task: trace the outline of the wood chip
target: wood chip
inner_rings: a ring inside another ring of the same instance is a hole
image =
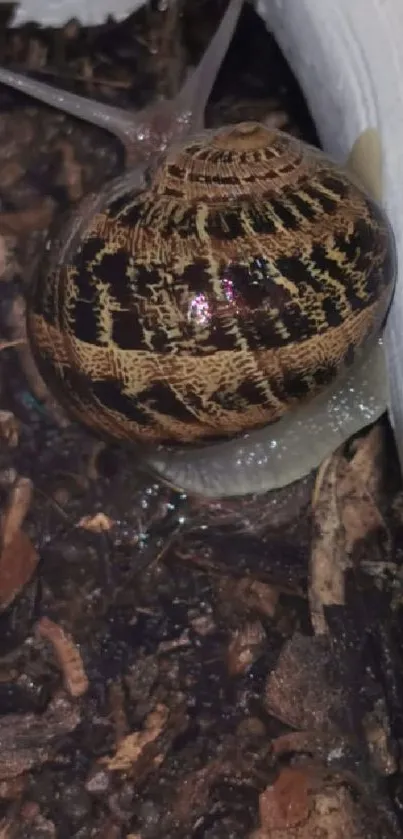
[[[387,776],[395,774],[399,768],[396,759],[395,751],[388,716],[388,711],[384,700],[379,699],[372,710],[367,712],[363,717],[362,721],[371,758],[371,762],[377,773]]]
[[[43,714],[31,713],[23,714],[17,713],[0,716],[0,781],[9,781],[22,775],[33,767],[42,765],[50,759],[55,753],[59,742],[68,734],[77,728],[81,720],[78,704],[73,704],[64,696],[60,694],[54,697],[46,710]]]
[[[20,235],[22,234],[49,228],[55,209],[55,202],[50,198],[46,198],[39,201],[38,205],[19,212],[5,213],[0,213],[0,232],[5,235],[14,234]]]
[[[0,281],[6,272],[7,264],[7,248],[6,239],[4,236],[0,236]]]
[[[339,450],[324,461],[318,471],[312,502],[313,520],[313,539],[310,564],[309,598],[312,623],[316,634],[326,634],[328,630],[325,614],[325,606],[345,605],[345,572],[351,565],[353,550],[358,543],[381,530],[390,546],[389,532],[378,505],[381,477],[379,462],[383,446],[382,430],[377,426],[357,442],[354,457],[349,462]]]
[[[297,633],[284,644],[274,669],[267,676],[264,697],[264,704],[267,711],[279,720],[296,729],[303,729],[311,732],[314,738],[319,732],[336,733],[342,726],[348,703],[347,689],[340,681],[339,667],[330,642],[325,638]]]
[[[266,788],[259,797],[259,810],[261,825],[265,830],[271,831],[287,829],[294,827],[307,819],[310,805],[309,796],[309,776],[302,770],[290,768],[284,768],[273,785]]]
[[[223,597],[230,600],[249,612],[257,612],[262,615],[269,617],[274,617],[279,598],[279,589],[267,583],[248,577],[244,577],[238,580],[234,580],[230,578],[225,578],[221,581],[220,588],[220,592]]]
[[[228,669],[230,676],[238,676],[247,672],[259,656],[267,640],[267,635],[260,621],[256,621],[248,623],[235,633],[230,643],[227,655]]]
[[[12,538],[2,549],[0,555],[0,609],[6,609],[32,577],[37,567],[39,559],[37,552],[28,536],[22,531],[17,531]]]
[[[62,171],[59,176],[58,183],[63,183],[66,187],[69,199],[73,203],[77,202],[82,197],[84,192],[83,181],[83,170],[76,159],[74,149],[71,143],[61,140],[54,147],[61,151],[63,162]]]
[[[341,839],[346,836],[350,839],[363,839],[370,836],[384,836],[385,834],[378,831],[376,825],[373,833],[368,833],[368,826],[361,817],[360,807],[354,802],[351,794],[343,787],[334,787],[328,786],[318,792],[305,795],[303,782],[284,784],[284,789],[279,791],[280,797],[275,799],[272,813],[264,801],[262,816],[267,819],[265,826],[249,834],[248,839],[291,839],[320,839]],[[274,821],[278,826],[272,829],[269,824]],[[288,803],[289,808],[288,815],[283,809]],[[268,805],[273,804],[273,797],[267,800]],[[279,825],[283,816],[283,826]],[[289,826],[288,817],[293,823]],[[296,770],[285,770],[288,772]]]
[[[84,667],[81,655],[71,636],[60,626],[46,616],[41,618],[37,625],[37,632],[40,637],[50,642],[53,646],[56,658],[63,673],[65,688],[71,696],[76,698],[85,694],[89,686],[89,682]]]
[[[379,426],[375,426],[366,437],[360,439],[356,445],[356,451],[345,472],[341,476],[338,487],[338,496],[341,520],[344,530],[345,551],[351,554],[355,544],[377,531],[383,531],[386,538],[385,550],[390,549],[390,541],[388,529],[379,507],[381,473],[379,464],[383,451],[383,432]]]
[[[0,781],[0,800],[9,799],[14,800],[21,796],[24,790],[25,784],[25,780],[23,776],[18,777],[7,780]]]
[[[91,516],[85,516],[81,518],[76,527],[80,527],[91,532],[98,533],[110,531],[115,524],[114,520],[101,512]]]
[[[337,484],[341,468],[346,468],[345,463],[340,459],[340,455],[333,455],[322,463],[317,475],[313,501],[313,527],[314,535],[310,561],[309,588],[309,599],[312,624],[317,635],[328,633],[328,628],[324,613],[324,606],[336,604],[340,605],[344,604],[344,572],[350,561],[344,550],[344,535],[338,507]]]
[[[7,508],[1,518],[1,524],[0,528],[1,538],[1,543],[4,548],[13,541],[17,533],[19,532],[31,505],[33,490],[33,485],[31,480],[25,477],[19,476],[16,480],[10,491],[7,504]]]
[[[129,734],[121,741],[115,753],[112,757],[100,758],[100,763],[107,766],[110,771],[128,771],[139,759],[146,746],[158,738],[164,728],[169,716],[169,710],[165,705],[159,704],[155,708],[148,716],[146,720],[144,729]]]
[[[18,444],[19,440],[20,423],[11,411],[4,410],[0,410],[0,438],[7,444],[9,448],[16,448]],[[0,350],[3,348],[0,344]]]

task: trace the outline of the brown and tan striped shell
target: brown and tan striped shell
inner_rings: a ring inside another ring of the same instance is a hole
[[[391,298],[395,273],[394,244],[389,224],[380,208],[343,172],[318,151],[285,134],[254,122],[205,132],[168,150],[148,173],[143,189],[118,189],[74,232],[64,233],[68,241],[41,274],[34,289],[28,319],[29,334],[40,370],[75,416],[96,431],[120,441],[191,443],[232,436],[273,422],[330,383],[344,366],[351,364],[359,350],[378,335]]]

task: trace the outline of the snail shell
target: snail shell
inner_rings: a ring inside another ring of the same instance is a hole
[[[81,224],[60,258],[53,252],[50,267],[44,267],[34,289],[28,316],[28,329],[37,364],[44,377],[75,416],[97,432],[119,441],[174,445],[223,439],[272,423],[329,384],[377,337],[391,298],[395,271],[391,229],[380,208],[344,173],[318,151],[285,134],[252,122],[205,132],[174,146],[146,174],[146,185],[105,199],[105,204]]]

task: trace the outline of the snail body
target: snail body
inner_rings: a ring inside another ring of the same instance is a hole
[[[180,486],[215,495],[262,491],[285,484],[291,473],[278,435],[298,427],[303,446],[303,424],[307,421],[318,431],[323,406],[344,388],[356,395],[350,372],[356,368],[368,381],[368,356],[378,353],[378,340],[394,289],[395,265],[393,233],[383,211],[347,173],[314,148],[262,124],[252,122],[199,132],[200,108],[192,122],[192,109],[181,91],[169,122],[167,110],[159,112],[160,133],[141,148],[141,164],[87,200],[51,249],[32,292],[27,320],[32,349],[42,376],[74,416],[96,432],[118,441],[149,446],[148,460],[158,472]],[[226,16],[213,40],[215,68],[219,65],[229,37]],[[212,64],[211,46],[187,89],[194,97],[198,80]],[[235,481],[248,462],[260,477]],[[233,25],[241,5],[232,0],[227,10]],[[263,444],[272,457],[254,456]],[[242,439],[235,458],[232,441]],[[272,469],[279,455],[285,466]],[[133,151],[134,128],[130,134],[129,151]]]

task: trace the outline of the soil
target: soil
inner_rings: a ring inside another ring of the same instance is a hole
[[[271,839],[346,836],[385,839],[401,836],[403,795],[401,767],[403,728],[402,633],[403,492],[393,437],[386,417],[351,441],[300,484],[268,497],[210,503],[178,493],[149,476],[133,454],[99,442],[63,415],[39,381],[25,339],[25,300],[53,225],[88,192],[123,170],[123,154],[118,142],[102,131],[34,103],[14,91],[0,87],[0,502],[0,837],[82,839]],[[178,0],[178,4],[150,4],[119,25],[110,19],[101,27],[83,30],[74,20],[58,31],[31,26],[10,30],[8,7],[3,3],[0,19],[0,63],[84,95],[132,109],[175,92],[188,67],[196,63],[221,17],[225,2]],[[247,4],[213,92],[206,117],[208,125],[270,115],[277,125],[315,144],[318,140],[298,85],[253,7]]]

